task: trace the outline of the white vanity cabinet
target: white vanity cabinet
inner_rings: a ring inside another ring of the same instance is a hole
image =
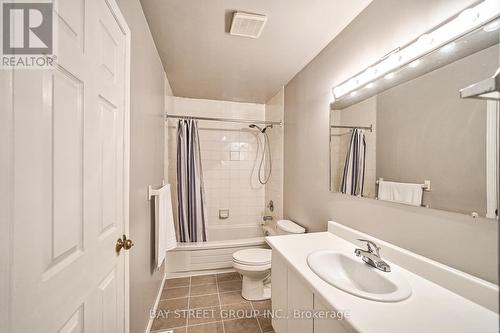
[[[334,311],[327,307],[313,292],[296,272],[290,269],[282,256],[273,251],[272,260],[272,307],[275,316],[272,321],[273,326],[276,333],[336,333],[353,332],[342,325],[341,322],[335,319],[315,319],[312,315],[313,310],[317,310]]]
[[[272,253],[272,269],[271,276],[272,308],[274,316],[271,322],[276,333],[284,333],[288,332],[287,327],[288,327],[286,318],[284,318],[288,310],[288,289],[287,278],[288,274],[287,272],[288,268],[284,260],[274,251]]]

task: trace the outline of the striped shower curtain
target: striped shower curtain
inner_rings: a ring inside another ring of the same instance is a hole
[[[341,185],[341,193],[343,193],[358,196],[363,196],[365,168],[366,145],[364,131],[355,127],[352,132],[345,163]]]
[[[179,242],[192,242],[207,241],[206,220],[201,159],[200,145],[198,131],[197,121],[192,119],[183,119],[178,121],[177,144],[177,183],[178,205],[178,220]]]

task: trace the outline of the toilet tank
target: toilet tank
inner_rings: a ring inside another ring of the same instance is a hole
[[[279,220],[274,224],[267,224],[263,226],[265,235],[266,236],[282,235],[293,234],[300,234],[305,233],[305,228],[301,227],[301,226],[290,220]]]

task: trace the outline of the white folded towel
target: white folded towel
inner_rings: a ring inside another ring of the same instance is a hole
[[[173,214],[170,185],[169,183],[157,191],[158,194],[155,197],[155,241],[156,254],[155,256],[156,266],[159,270],[166,256],[166,251],[170,250],[176,247],[177,245]]]
[[[380,180],[378,190],[378,199],[381,200],[393,202],[406,204],[416,206],[421,206],[422,202],[423,190],[421,184],[403,183],[393,182]]]

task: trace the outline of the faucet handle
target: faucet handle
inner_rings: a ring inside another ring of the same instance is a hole
[[[366,242],[368,251],[371,253],[376,253],[377,256],[379,256],[379,252],[380,248],[377,244],[372,241],[364,239],[357,239],[357,240],[362,242]]]

